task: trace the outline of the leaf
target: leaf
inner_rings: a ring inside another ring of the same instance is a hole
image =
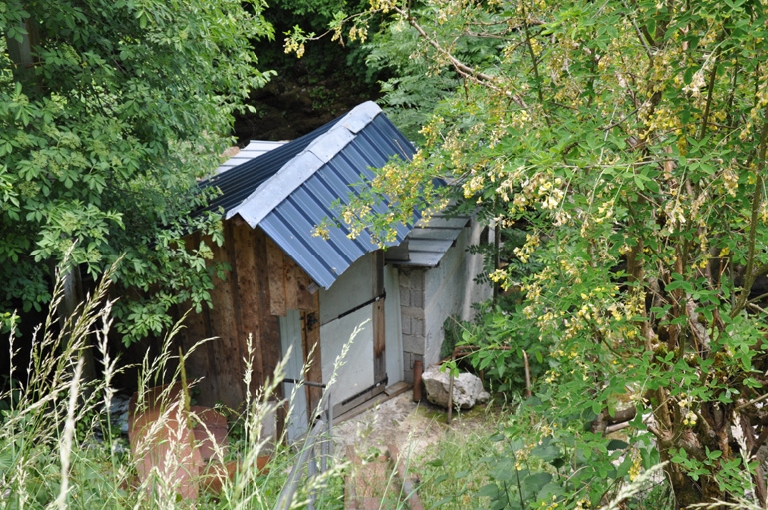
[[[628,448],[629,444],[624,441],[616,439],[612,439],[607,446],[608,451],[621,450]]]
[[[521,481],[521,485],[526,492],[533,493],[537,493],[542,490],[544,486],[548,484],[552,479],[552,474],[544,472],[538,472],[528,476]]]
[[[566,495],[565,488],[559,484],[555,482],[549,482],[541,488],[536,498],[540,501],[552,501],[553,497],[558,497]]]
[[[489,497],[493,498],[498,494],[499,490],[498,486],[494,483],[489,483],[482,487],[477,493],[477,497]]]
[[[651,37],[655,37],[656,27],[656,18],[650,15],[646,26],[647,30]]]
[[[616,478],[622,478],[628,474],[633,464],[632,458],[628,454],[624,460],[619,466],[616,473]]]
[[[431,508],[437,508],[452,502],[456,499],[452,496],[448,496],[441,499],[434,503]]]
[[[437,485],[443,482],[448,479],[448,475],[446,474],[441,474],[434,478],[431,483],[434,485]]]
[[[490,475],[494,480],[507,482],[513,480],[516,476],[516,467],[510,458],[506,457],[502,457],[497,463],[495,467],[491,470]]]
[[[561,457],[561,453],[559,449],[554,445],[545,445],[541,444],[543,445],[538,445],[531,450],[530,455],[538,458],[546,462],[550,462]]]

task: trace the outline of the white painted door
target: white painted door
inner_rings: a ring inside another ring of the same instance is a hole
[[[285,378],[303,382],[303,364],[304,356],[302,346],[302,325],[300,312],[296,310],[287,310],[286,316],[279,318],[281,341],[281,353],[284,358],[290,349],[290,356],[285,368]],[[308,417],[306,391],[304,386],[290,383],[283,383],[284,394],[289,403],[289,414],[287,420],[287,439],[290,444],[308,431]]]
[[[373,350],[372,305],[369,304],[339,319],[334,320],[321,326],[321,350],[323,383],[328,384],[335,369],[336,373],[336,383],[329,387],[333,400],[333,404],[336,405],[363,391],[371,388],[374,384],[373,361]],[[342,351],[346,351],[346,355],[337,363]],[[359,327],[360,329],[355,337],[351,339],[353,332]]]
[[[385,329],[386,345],[386,368],[388,379],[388,385],[392,385],[403,380],[403,356],[401,310],[400,305],[398,269],[387,263],[384,267],[384,282],[386,293],[385,309],[386,325]]]

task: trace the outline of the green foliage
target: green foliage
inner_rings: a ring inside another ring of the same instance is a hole
[[[347,2],[346,0],[287,0],[274,7],[286,13],[293,18],[302,18],[311,29],[319,31],[324,29],[337,15],[337,13],[352,10],[354,13],[365,9],[365,2],[358,1]]]
[[[659,463],[659,453],[648,440],[648,434],[614,439],[585,430],[579,417],[563,418],[545,402],[535,399],[525,401],[515,401],[512,408],[499,413],[491,411],[481,426],[460,422],[453,431],[427,450],[423,457],[415,460],[413,468],[422,481],[418,493],[427,507],[446,509],[482,508],[513,509],[598,508],[622,494],[621,502],[627,509],[672,509],[675,503],[669,500],[670,486],[657,471],[651,483],[640,476],[641,471],[650,469]],[[639,484],[630,495],[621,490],[626,482],[629,488]]]
[[[271,74],[258,72],[250,45],[251,38],[272,37],[271,27],[262,19],[260,1],[244,5],[238,0],[194,1],[172,3],[149,0],[97,1],[93,2],[20,0],[2,3],[0,28],[7,36],[0,40],[0,245],[0,277],[3,281],[2,307],[21,304],[25,310],[39,309],[50,300],[49,271],[76,240],[71,260],[95,278],[122,253],[125,261],[112,277],[126,287],[157,290],[156,297],[119,303],[121,321],[147,315],[155,319],[139,321],[136,331],[124,324],[123,331],[137,337],[158,330],[170,305],[188,300],[199,307],[211,282],[202,262],[211,252],[184,253],[181,237],[194,230],[215,231],[215,216],[189,219],[189,213],[206,199],[196,192],[195,179],[209,173],[217,165],[233,115],[251,89],[263,85]]]
[[[534,261],[541,266],[528,273],[513,265],[496,269],[489,277],[507,288],[519,288],[526,295],[519,312],[547,349],[548,372],[539,379],[538,396],[562,417],[606,416],[620,396],[654,419],[632,422],[633,433],[648,430],[654,437],[679,506],[740,497],[750,482],[761,499],[766,495],[764,474],[742,459],[763,447],[767,435],[759,404],[768,383],[764,297],[753,294],[754,281],[768,273],[768,202],[765,189],[768,117],[765,81],[768,16],[759,2],[668,2],[608,0],[576,3],[556,0],[505,3],[458,0],[425,3],[420,8],[392,1],[374,3],[369,14],[387,13],[420,34],[418,50],[444,72],[456,72],[463,86],[437,106],[421,131],[424,142],[411,163],[384,167],[372,184],[399,209],[380,219],[369,214],[375,193],[351,204],[346,214],[355,232],[370,225],[385,240],[394,221],[409,221],[415,206],[440,205],[455,191],[502,226],[524,226],[527,241],[513,252],[521,264]],[[596,443],[598,436],[577,435],[574,444],[588,445],[593,464],[600,466],[610,454]],[[470,61],[462,58],[462,41],[488,50]],[[435,177],[454,183],[453,190],[433,186]],[[733,431],[739,429],[747,444],[740,444]],[[752,481],[736,474],[750,469]]]
[[[386,24],[373,37],[371,42],[366,45],[370,50],[365,62],[368,69],[389,77],[380,82],[383,95],[380,102],[386,114],[410,140],[417,142],[421,140],[420,130],[439,101],[452,94],[459,84],[455,73],[437,68],[431,64],[430,56],[417,51],[420,42],[417,34],[402,20],[394,20]]]
[[[519,391],[525,388],[525,356],[527,356],[531,380],[534,382],[550,368],[548,353],[551,343],[539,339],[537,323],[524,316],[521,312],[522,306],[518,304],[504,310],[499,305],[483,310],[478,319],[476,329],[464,338],[464,343],[475,345],[479,347],[469,358],[476,370],[483,372],[493,390],[504,392]]]
[[[272,508],[298,455],[295,449],[283,445],[273,449],[261,432],[266,419],[287,403],[276,398],[276,389],[284,377],[283,364],[278,364],[269,382],[250,394],[231,437],[228,460],[238,461],[238,470],[233,480],[224,480],[222,492],[214,495],[201,490],[195,502],[179,496],[176,476],[168,475],[188,466],[179,465],[178,453],[172,444],[165,459],[165,473],[159,466],[140,481],[136,470],[137,457],[142,457],[142,442],[133,443],[131,451],[106,412],[116,391],[112,383],[123,368],[119,360],[110,357],[108,343],[113,301],[107,298],[111,273],[106,273],[90,298],[80,304],[61,330],[54,331],[59,315],[56,307],[63,297],[63,278],[57,278],[46,320],[37,332],[26,377],[21,382],[14,378],[23,374],[11,355],[10,384],[0,394],[0,476],[2,483],[1,509],[20,509],[67,508],[89,510],[93,508],[117,509],[136,508],[161,509]],[[136,408],[142,409],[150,395],[157,398],[156,384],[179,382],[184,361],[177,358],[172,345],[181,325],[175,324],[155,357],[146,354],[140,366]],[[343,464],[329,462],[329,469],[320,477],[305,476],[301,481],[302,490],[293,503],[297,505],[315,488],[319,508],[342,508]],[[162,420],[178,420],[169,410],[161,414],[147,435],[177,427]],[[249,343],[244,384],[250,388],[255,350]],[[92,355],[98,368],[98,375],[90,379],[85,377],[84,360]],[[258,457],[270,455],[267,472],[257,469]],[[104,439],[94,437],[94,425],[99,422]],[[171,436],[165,444],[179,443],[180,439]],[[198,479],[194,482],[203,486],[207,480]],[[184,355],[203,344],[203,340]]]

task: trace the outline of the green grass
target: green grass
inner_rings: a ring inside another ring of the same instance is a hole
[[[140,481],[131,452],[112,447],[120,438],[101,409],[108,409],[114,391],[110,383],[121,370],[119,360],[110,359],[107,347],[112,302],[107,299],[107,283],[102,284],[70,317],[60,333],[56,333],[57,306],[62,296],[62,283],[58,281],[47,322],[40,328],[34,341],[28,375],[23,382],[15,379],[21,372],[11,362],[11,388],[0,395],[0,509],[187,509],[272,509],[297,455],[297,449],[281,446],[270,450],[272,458],[267,472],[260,472],[256,467],[257,458],[267,452],[270,441],[260,435],[262,421],[283,403],[276,398],[276,390],[282,378],[282,366],[276,367],[274,376],[257,394],[249,395],[246,411],[239,417],[237,432],[234,436],[227,458],[237,460],[239,468],[233,480],[226,482],[220,494],[200,492],[196,502],[183,499],[169,477],[157,472]],[[303,479],[295,501],[302,502],[313,489],[317,495],[319,508],[342,508],[343,494],[343,465],[331,464],[325,476]],[[139,393],[144,394],[172,373],[171,382],[181,380],[181,373],[169,370],[179,361],[170,347],[178,326],[165,339],[159,357],[144,359],[139,376]],[[82,373],[89,349],[96,361],[98,378],[89,381]],[[105,432],[104,442],[97,440],[94,431],[97,419]],[[244,382],[250,388],[251,365],[248,359]],[[165,458],[173,473],[177,458]],[[101,281],[109,282],[109,273]],[[14,338],[11,331],[11,353]]]
[[[121,369],[119,361],[109,358],[107,346],[111,307],[104,284],[70,318],[60,334],[52,326],[57,319],[56,308],[62,289],[59,283],[48,319],[37,333],[27,380],[17,381],[20,370],[13,369],[7,376],[15,383],[0,398],[0,509],[204,509],[272,509],[302,447],[272,446],[260,434],[263,420],[282,404],[275,395],[283,370],[279,365],[271,379],[258,393],[248,396],[248,404],[231,429],[230,446],[226,459],[238,461],[239,468],[233,480],[226,482],[220,494],[201,492],[195,503],[177,496],[178,489],[161,475],[140,481],[131,452],[113,447],[119,436],[100,409],[108,409],[113,394],[112,381]],[[491,405],[456,414],[451,429],[443,438],[422,452],[402,451],[407,463],[407,476],[414,481],[424,507],[446,509],[489,508],[494,502],[486,487],[506,475],[499,471],[513,441],[533,448],[547,424],[525,415],[517,438],[503,437],[517,411],[508,405],[497,407]],[[292,508],[303,508],[311,493],[316,495],[316,509],[343,509],[344,477],[349,471],[348,463],[331,463],[329,472],[317,478],[303,477]],[[165,340],[159,357],[143,360],[139,382],[140,394],[163,381],[171,366],[185,366],[170,349],[177,328]],[[668,485],[663,482],[644,486],[623,503],[623,508],[638,510],[662,510],[674,507]],[[384,508],[407,508],[398,483],[387,483]],[[543,456],[525,467],[532,471],[549,469],[558,480],[567,479],[572,473],[547,465]],[[83,375],[87,349],[91,349],[100,377],[88,381]],[[421,407],[415,411],[436,422],[445,423],[445,413]],[[266,473],[256,469],[257,458],[269,450],[272,458]],[[565,494],[558,508],[577,508],[575,499]],[[103,442],[97,441],[93,434],[97,420],[106,436]],[[620,486],[607,493],[605,505],[624,488]],[[250,357],[243,382],[250,388]],[[181,380],[180,372],[170,379]]]

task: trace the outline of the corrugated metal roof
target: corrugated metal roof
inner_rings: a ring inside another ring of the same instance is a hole
[[[424,267],[436,267],[450,248],[455,245],[455,241],[464,229],[468,226],[470,218],[463,216],[454,217],[441,215],[435,215],[427,222],[420,220],[407,236],[404,243],[397,250],[388,250],[386,260],[399,266]]]
[[[413,146],[384,115],[375,103],[367,101],[342,117],[297,140],[284,145],[211,179],[209,185],[218,185],[224,193],[210,207],[224,207],[227,219],[239,215],[254,228],[260,227],[322,287],[327,288],[358,258],[378,248],[366,232],[354,239],[349,239],[345,228],[331,228],[329,241],[311,235],[314,229],[325,218],[340,219],[339,211],[331,209],[331,204],[338,199],[347,204],[349,194],[361,180],[361,176],[372,178],[374,174],[371,169],[383,167],[392,157],[411,158],[414,153]],[[402,225],[397,228],[397,239],[393,244],[401,244],[410,229]],[[386,211],[386,205],[380,205],[378,211]]]
[[[279,171],[284,165],[316,139],[331,129],[340,119],[335,119],[310,133],[290,142],[286,143],[225,172],[216,175],[199,184],[201,188],[218,187],[221,192],[205,209],[215,211],[221,208],[226,213],[239,205],[247,198],[264,182]]]
[[[219,174],[241,165],[276,148],[280,147],[289,142],[283,141],[267,141],[255,140],[250,142],[247,146],[239,150],[240,151],[217,168],[216,173]]]

